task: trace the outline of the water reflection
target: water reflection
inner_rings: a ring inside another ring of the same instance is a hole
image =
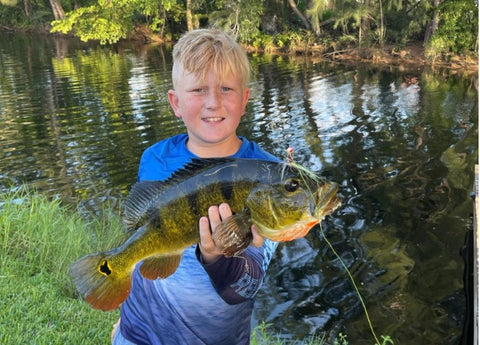
[[[86,46],[73,50],[68,54],[64,43],[60,54],[37,61],[31,66],[22,62],[22,55],[13,56],[8,49],[2,50],[2,68],[7,79],[11,81],[10,88],[2,81],[2,116],[5,120],[2,130],[6,139],[3,145],[2,174],[16,184],[27,182],[40,189],[49,192],[56,192],[76,198],[85,199],[103,191],[108,187],[119,186],[124,190],[136,179],[136,164],[140,153],[153,137],[164,137],[181,130],[180,124],[172,116],[165,100],[165,90],[169,83],[169,64],[158,70],[143,57],[123,51],[122,55],[107,49],[90,48]],[[161,134],[152,126],[156,121],[164,124]],[[4,43],[16,46],[16,37],[10,36]],[[28,61],[34,56],[26,56]],[[15,65],[10,61],[19,61]]]
[[[307,58],[251,56],[253,72],[252,98],[239,131],[281,157],[287,145],[294,147],[296,159],[340,184],[343,203],[341,208],[303,239],[280,245],[256,305],[255,319],[267,321],[286,338],[302,339],[319,331],[347,333],[351,344],[373,344],[361,305],[341,263],[326,244],[322,231],[351,271],[365,299],[374,326],[382,334],[390,334],[398,344],[434,343],[439,344],[457,344],[460,340],[465,311],[465,295],[463,291],[463,261],[458,252],[470,227],[471,201],[469,197],[473,184],[473,170],[477,155],[477,95],[474,78],[440,74],[425,70],[405,72],[344,67]],[[118,205],[136,178],[138,161],[144,148],[160,139],[183,131],[183,126],[170,111],[166,94],[170,86],[170,48],[155,46],[100,48],[76,42],[9,34],[0,36],[0,191],[26,183],[48,194],[58,194],[76,204],[99,211],[103,203]]]

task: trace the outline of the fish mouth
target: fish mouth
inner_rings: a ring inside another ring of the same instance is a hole
[[[337,196],[338,189],[338,185],[335,183],[328,183],[319,188],[317,195],[317,199],[315,209],[312,213],[314,215],[319,219],[323,219],[327,215],[331,213],[337,209],[341,204],[341,199]]]

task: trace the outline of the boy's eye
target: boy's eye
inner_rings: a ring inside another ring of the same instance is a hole
[[[224,92],[228,92],[232,90],[232,88],[224,86],[225,87],[221,87],[221,91]]]

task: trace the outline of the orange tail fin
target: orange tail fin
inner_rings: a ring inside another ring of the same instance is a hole
[[[80,293],[93,308],[108,311],[116,309],[129,295],[131,283],[131,272],[120,272],[113,270],[110,264],[108,255],[104,253],[97,253],[88,255],[73,263],[70,267],[69,274],[73,279],[75,285]]]

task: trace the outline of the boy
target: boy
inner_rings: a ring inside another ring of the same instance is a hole
[[[210,206],[207,217],[199,219],[200,243],[187,249],[176,272],[166,279],[149,280],[142,277],[137,267],[133,274],[130,295],[122,305],[119,325],[114,334],[113,344],[141,344],[188,345],[205,344],[226,345],[249,344],[250,334],[250,323],[254,298],[261,285],[267,267],[277,244],[260,236],[252,226],[253,244],[239,257],[225,258],[212,239],[212,232],[218,224],[232,214],[228,204]],[[184,121],[187,132],[161,141],[146,149],[140,161],[138,180],[164,180],[194,157],[222,157],[226,156],[272,160],[279,160],[263,150],[256,144],[236,135],[236,130],[245,111],[250,92],[248,87],[250,68],[245,51],[228,35],[218,30],[202,29],[186,33],[174,46],[172,77],[174,89],[168,92],[169,102],[176,116]]]

